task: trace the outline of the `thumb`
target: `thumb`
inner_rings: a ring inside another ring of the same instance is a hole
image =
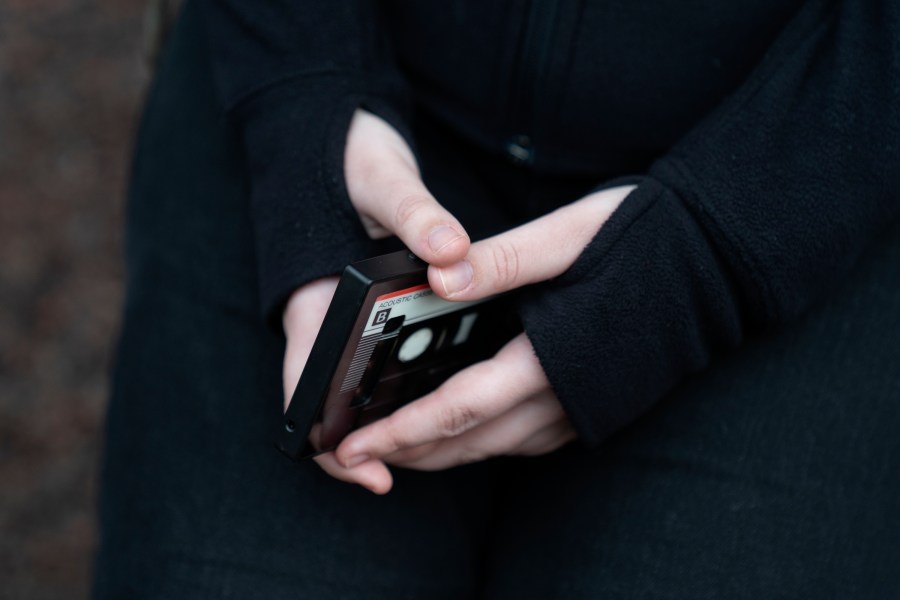
[[[460,223],[431,194],[422,181],[413,153],[403,138],[384,120],[363,110],[357,110],[351,122],[344,159],[344,167],[347,189],[352,203],[371,237],[378,238],[396,234],[414,254],[430,264],[444,266],[457,262],[465,256],[469,248],[469,237]]]

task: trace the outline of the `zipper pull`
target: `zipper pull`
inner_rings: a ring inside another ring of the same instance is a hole
[[[530,165],[533,161],[534,151],[529,136],[522,134],[511,136],[504,146],[504,152],[507,157],[513,164],[520,165]]]

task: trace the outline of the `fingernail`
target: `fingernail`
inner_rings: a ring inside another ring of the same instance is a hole
[[[461,261],[453,265],[443,268],[437,270],[439,276],[447,296],[450,297],[466,289],[471,283],[473,279],[473,270],[471,264],[467,261]]]
[[[428,242],[431,249],[435,254],[439,254],[443,249],[455,241],[464,237],[463,235],[453,228],[447,225],[439,225],[432,229],[428,237]]]
[[[345,464],[345,468],[350,469],[363,463],[369,460],[370,456],[366,454],[360,454],[351,457],[347,460]]]

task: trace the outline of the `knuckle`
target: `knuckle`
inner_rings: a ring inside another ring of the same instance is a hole
[[[388,453],[403,449],[407,446],[407,441],[403,431],[405,430],[398,423],[393,414],[385,419],[384,444],[382,451]]]
[[[508,243],[502,243],[492,247],[493,259],[493,264],[495,272],[495,282],[502,287],[515,287],[519,279],[519,274],[521,262],[521,258],[516,247]]]
[[[411,223],[418,213],[426,207],[428,201],[427,197],[420,194],[411,194],[403,196],[398,201],[394,210],[394,224],[397,229],[404,229]]]
[[[438,420],[438,428],[439,434],[443,437],[454,437],[467,430],[480,421],[481,417],[481,412],[471,406],[466,405],[450,407],[442,411]]]

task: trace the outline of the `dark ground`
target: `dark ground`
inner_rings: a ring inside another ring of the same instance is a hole
[[[141,56],[144,0],[0,0],[0,599],[84,598],[89,588],[92,551],[96,542],[95,504],[102,425],[110,363],[122,295],[121,226],[130,141],[142,92],[149,77]]]

